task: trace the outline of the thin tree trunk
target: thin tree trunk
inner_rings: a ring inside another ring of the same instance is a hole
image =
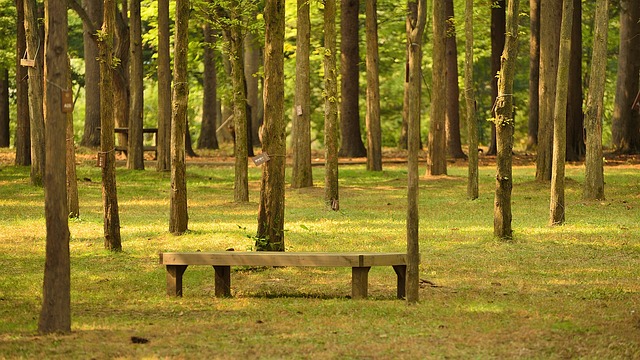
[[[28,96],[28,87],[27,82],[28,72],[26,67],[21,66],[20,62],[26,51],[26,43],[24,21],[24,0],[15,0],[17,12],[17,31],[16,82],[16,105],[17,109],[16,126],[15,146],[16,150],[15,164],[21,166],[27,166],[31,164],[30,124]]]
[[[100,111],[100,65],[97,59],[99,55],[99,51],[94,36],[95,36],[94,29],[83,21],[83,38],[85,69],[85,118],[83,136],[80,143],[83,146],[95,148],[100,147],[100,131],[97,129],[101,126]],[[100,28],[103,15],[103,6],[102,1],[96,0],[84,0],[83,5],[91,21]]]
[[[131,100],[129,116],[129,139],[127,159],[127,168],[131,169],[144,170],[143,129],[144,89],[143,76],[143,70],[141,12],[140,0],[130,0],[130,60],[130,80],[129,84],[130,88]]]
[[[244,65],[245,79],[247,91],[247,96],[246,101],[251,110],[248,124],[248,129],[251,140],[249,147],[257,146],[261,145],[259,137],[259,128],[261,124],[259,116],[260,111],[258,109],[260,105],[259,98],[259,88],[260,56],[261,49],[260,48],[259,39],[251,32],[247,32],[244,42],[244,50],[245,54],[244,61]]]
[[[366,0],[366,44],[367,48],[366,57],[367,80],[366,105],[367,151],[367,170],[374,171],[382,171],[382,138],[380,118],[380,101],[379,78],[378,32],[377,13],[377,0]]]
[[[506,35],[505,36],[506,22],[506,0],[498,0],[493,2],[491,12],[491,84],[492,104],[496,104],[496,98],[498,94],[498,82],[497,75],[501,67],[501,56],[504,50]],[[486,155],[496,155],[497,151],[496,142],[497,135],[496,131],[495,124],[491,122],[491,138],[488,150]]]
[[[259,207],[257,237],[266,240],[265,246],[258,246],[258,250],[285,251],[284,225],[285,193],[286,127],[284,112],[284,54],[285,14],[285,0],[272,0],[266,2],[265,11],[265,54],[264,71],[265,75],[264,90],[264,99],[265,119],[263,129],[263,151],[271,155],[271,160],[263,165]]]
[[[515,68],[517,60],[519,0],[508,0],[505,47],[501,57],[501,65],[498,81],[498,94],[495,106],[495,121],[497,145],[497,153],[496,162],[497,166],[496,187],[494,206],[494,236],[503,239],[512,239],[512,229],[511,194],[513,185],[512,170],[512,153],[513,149],[514,117],[513,84],[515,76]]]
[[[338,104],[336,62],[336,32],[335,27],[336,7],[335,0],[325,0],[324,17],[324,46],[325,50],[324,57],[324,76],[325,88],[324,94],[325,112],[324,116],[325,122],[325,174],[324,197],[325,202],[331,209],[335,211],[339,210],[338,167],[338,151],[339,143]]]
[[[187,231],[188,225],[187,196],[185,150],[185,141],[188,100],[188,81],[187,76],[188,56],[188,30],[190,6],[190,0],[176,0],[174,59],[173,99],[171,125],[171,196],[169,230],[172,234],[181,234]]]
[[[10,144],[10,125],[9,92],[9,73],[7,69],[0,69],[0,147],[8,148]]]
[[[408,1],[408,7],[406,23],[408,58],[407,79],[405,88],[408,94],[404,97],[408,100],[406,111],[408,135],[407,139],[408,151],[407,218],[406,222],[407,230],[407,245],[408,263],[406,275],[407,287],[406,295],[407,303],[411,305],[416,304],[419,300],[419,266],[420,262],[419,249],[419,189],[418,152],[420,145],[420,108],[422,73],[421,67],[423,36],[426,23],[426,0]]]
[[[530,6],[530,58],[529,81],[529,103],[528,126],[527,151],[533,151],[537,147],[539,110],[539,87],[540,65],[540,0],[529,0]]]
[[[66,184],[68,209],[67,213],[70,218],[77,218],[80,216],[79,205],[79,200],[76,169],[76,157],[74,136],[73,111],[68,111],[66,114]],[[71,71],[70,58],[67,57],[67,66],[69,70],[67,73],[67,89],[72,89]]]
[[[310,114],[310,62],[309,58],[310,50],[310,17],[309,13],[310,9],[308,0],[297,0],[296,55],[296,90],[294,96],[294,103],[292,127],[293,169],[292,167],[291,188],[298,188],[309,187],[313,186],[313,180],[311,162]]]
[[[447,156],[445,131],[446,117],[446,83],[443,75],[446,71],[445,60],[446,25],[445,8],[444,2],[436,1],[433,5],[433,67],[432,80],[431,103],[431,118],[429,136],[427,171],[427,175],[442,175],[447,173],[446,154]]]
[[[472,200],[477,199],[479,195],[478,174],[478,133],[473,75],[473,53],[474,49],[473,18],[473,0],[465,0],[465,36],[466,40],[465,45],[465,96],[467,113],[468,139],[469,144],[468,157],[468,172],[467,197]]]
[[[158,52],[157,56],[158,78],[158,117],[157,150],[157,171],[169,171],[171,167],[171,88],[170,48],[169,13],[169,0],[158,0]]]
[[[602,128],[604,109],[604,95],[606,78],[608,25],[609,20],[608,11],[608,0],[597,0],[596,6],[594,39],[587,104],[585,113],[586,139],[585,180],[583,198],[587,200],[601,200],[605,199],[604,186],[604,180],[602,140]]]
[[[44,111],[47,119],[46,134],[46,151],[47,155],[44,190],[45,194],[46,242],[46,255],[44,273],[42,305],[37,330],[42,334],[67,333],[71,331],[70,263],[68,213],[66,193],[65,158],[65,140],[67,121],[62,105],[62,93],[67,84],[68,71],[67,60],[67,6],[65,2],[50,1],[46,3],[45,13],[46,43],[45,49],[41,49],[45,58],[45,76],[47,80],[44,90]]]
[[[25,19],[24,23],[27,47],[27,58],[31,60],[35,60],[35,66],[28,67],[29,84],[28,86],[29,100],[31,151],[31,169],[30,178],[33,185],[40,186],[42,185],[45,162],[44,135],[45,129],[44,122],[44,118],[42,106],[43,102],[43,56],[44,50],[41,46],[40,32],[37,23],[37,12],[35,0],[24,0]]]
[[[409,50],[407,47],[406,52],[406,56],[407,60],[405,64],[405,80],[403,84],[403,99],[402,118],[402,122],[400,132],[400,136],[398,140],[398,148],[403,150],[408,149],[408,108],[409,100],[408,96],[409,68],[408,62],[409,54]]]
[[[554,113],[553,165],[551,184],[550,217],[550,225],[562,225],[565,221],[565,169],[566,147],[566,118],[567,114],[566,110],[568,97],[569,75],[569,70],[571,55],[571,35],[573,24],[573,0],[563,0],[563,6],[557,78],[556,82],[557,86]]]
[[[460,109],[458,75],[458,58],[456,38],[456,28],[455,24],[453,0],[445,0],[445,7],[446,26],[445,55],[446,69],[445,73],[446,79],[446,143],[448,156],[458,159],[465,159],[467,158],[462,149],[460,134]]]
[[[584,116],[582,108],[583,103],[582,58],[582,4],[581,0],[573,0],[573,14],[571,40],[571,47],[569,65],[569,74],[568,97],[566,113],[566,161],[579,161],[585,155],[584,122]]]
[[[197,146],[198,149],[219,149],[216,133],[217,125],[217,89],[217,77],[215,60],[214,39],[213,32],[208,21],[203,27],[204,39],[204,50],[203,63],[204,67],[203,82],[203,104],[201,130]]]
[[[103,21],[101,35],[98,44],[100,59],[100,67],[101,79],[100,83],[101,103],[101,150],[99,154],[102,158],[102,192],[104,212],[104,224],[105,248],[112,251],[122,251],[120,231],[120,224],[118,206],[115,167],[115,136],[114,132],[115,122],[113,105],[114,101],[113,82],[113,66],[114,50],[113,45],[115,34],[115,0],[104,0],[103,7]]]

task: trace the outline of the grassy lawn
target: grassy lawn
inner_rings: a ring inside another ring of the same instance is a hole
[[[141,172],[117,169],[123,253],[114,254],[103,249],[100,171],[88,163],[78,167],[81,218],[70,221],[72,276],[72,335],[39,336],[36,331],[41,302],[45,246],[43,191],[28,184],[29,169],[1,163],[0,172],[0,358],[83,359],[140,358],[307,359],[532,358],[640,358],[640,166],[618,166],[605,168],[607,201],[586,202],[581,199],[584,170],[580,165],[567,167],[567,225],[549,228],[549,186],[534,182],[534,166],[514,167],[513,215],[514,241],[506,243],[492,238],[494,167],[480,168],[480,199],[466,200],[466,167],[449,167],[449,176],[420,179],[420,217],[421,277],[420,304],[410,307],[395,298],[395,275],[390,267],[373,267],[369,276],[369,300],[350,300],[350,268],[232,269],[232,299],[215,299],[212,267],[192,266],[185,273],[183,299],[165,296],[165,269],[157,263],[159,251],[216,251],[231,248],[241,251],[252,249],[258,208],[260,169],[250,166],[250,204],[233,204],[233,166],[193,164],[188,167],[189,233],[179,237],[168,234],[170,174],[148,170]],[[403,251],[405,247],[406,167],[402,164],[388,164],[382,173],[367,172],[361,164],[340,167],[340,212],[328,211],[323,204],[323,167],[314,168],[315,188],[286,191],[286,248],[293,251]],[[132,336],[149,340],[143,344],[132,343]]]

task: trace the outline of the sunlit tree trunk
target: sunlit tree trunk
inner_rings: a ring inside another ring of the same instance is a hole
[[[447,156],[445,131],[446,115],[446,86],[444,74],[446,70],[445,59],[446,25],[445,8],[444,1],[436,1],[433,5],[433,65],[431,99],[431,115],[429,135],[427,170],[427,175],[441,175],[447,173],[446,154]]]
[[[366,118],[367,140],[367,169],[373,171],[382,171],[382,140],[380,116],[379,66],[378,43],[377,0],[366,0],[366,61],[367,86],[366,95]]]
[[[454,14],[454,7],[453,0],[445,0],[446,32],[445,48],[446,76],[446,143],[448,156],[459,159],[465,159],[467,158],[462,149],[460,134],[460,109],[458,75],[458,58],[456,36],[457,38]]]
[[[24,21],[24,0],[15,0],[17,12],[17,26],[16,81],[16,109],[17,107],[15,146],[16,151],[15,164],[21,166],[27,166],[31,164],[30,126],[27,77],[28,72],[26,67],[20,65],[20,61],[25,53],[26,49],[26,45]]]
[[[324,17],[324,79],[325,83],[324,96],[325,112],[324,116],[325,122],[325,174],[324,197],[325,202],[331,209],[335,211],[339,210],[338,168],[339,127],[338,120],[337,68],[336,65],[336,32],[335,27],[336,7],[335,0],[325,0]]]
[[[528,124],[527,151],[532,151],[537,147],[538,130],[539,108],[539,91],[540,59],[540,0],[530,0],[530,57],[529,80],[529,105]]]
[[[157,56],[158,80],[158,110],[157,157],[157,171],[170,171],[171,154],[170,150],[171,138],[171,78],[170,57],[169,10],[169,0],[158,0],[158,52]]]
[[[213,32],[208,22],[203,26],[204,42],[204,49],[203,64],[204,68],[203,79],[203,101],[201,130],[197,146],[198,149],[219,149],[216,132],[217,126],[217,72],[215,61],[215,47]]]
[[[468,137],[469,148],[468,155],[468,172],[467,197],[472,200],[477,199],[479,195],[478,174],[478,133],[474,85],[473,76],[473,53],[474,49],[473,16],[473,0],[465,0],[465,63],[465,96],[467,115]]]
[[[143,110],[144,106],[143,59],[142,53],[141,0],[129,0],[130,4],[130,65],[129,69],[130,73],[129,79],[130,91],[129,128],[129,139],[127,159],[127,167],[131,169],[144,170],[143,133]]]
[[[83,20],[83,38],[85,69],[85,115],[83,136],[80,143],[83,146],[96,148],[100,146],[100,132],[98,129],[101,123],[100,116],[100,65],[97,59],[99,55],[97,44],[94,37],[95,33],[94,28],[88,23]],[[90,21],[100,28],[103,15],[103,5],[101,0],[85,0],[82,2]]]
[[[505,37],[506,19],[506,0],[497,0],[491,2],[491,29],[490,33],[491,41],[491,84],[492,104],[496,104],[496,98],[498,94],[498,82],[497,75],[501,67],[501,56],[504,50],[506,35]],[[495,124],[491,122],[491,138],[488,150],[486,155],[496,155],[497,151],[496,136],[497,138]]]

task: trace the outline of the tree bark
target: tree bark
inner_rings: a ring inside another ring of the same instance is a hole
[[[158,0],[158,52],[157,56],[158,88],[158,118],[157,151],[157,171],[169,171],[171,167],[171,83],[170,52],[169,7],[169,0]]]
[[[436,1],[433,5],[433,65],[432,80],[431,103],[431,116],[429,136],[427,171],[427,175],[442,175],[447,173],[446,155],[447,155],[445,130],[446,118],[446,85],[443,74],[446,72],[445,57],[446,27],[445,6],[443,1]]]
[[[529,107],[528,122],[527,151],[531,151],[535,150],[537,146],[539,113],[539,88],[540,66],[540,0],[529,0],[530,6],[530,57],[529,80]]]
[[[577,161],[581,160],[585,153],[584,124],[584,116],[582,108],[583,103],[582,58],[582,4],[581,0],[573,0],[573,14],[571,38],[571,47],[569,65],[569,71],[568,98],[566,112],[566,161]]]
[[[377,0],[367,0],[366,3],[366,69],[367,79],[366,102],[367,155],[367,170],[374,171],[382,171],[382,140],[380,116],[379,64],[378,45],[378,33]]]
[[[67,213],[69,218],[79,218],[80,214],[79,207],[79,199],[77,182],[75,142],[74,137],[73,111],[66,112],[66,180],[67,200],[68,208]],[[70,58],[67,56],[67,67],[70,71],[67,71],[67,89],[73,89],[71,77],[71,71]]]
[[[585,114],[586,138],[585,179],[583,198],[587,200],[604,200],[605,196],[604,187],[603,153],[602,146],[602,126],[604,110],[604,95],[606,79],[608,26],[609,21],[608,10],[608,0],[597,0],[595,18],[594,40],[587,102]]]
[[[0,147],[8,148],[10,145],[10,125],[9,92],[9,71],[6,69],[0,69]]]
[[[291,182],[291,188],[300,188],[313,186],[313,181],[311,159],[310,116],[311,109],[310,104],[310,32],[311,28],[309,10],[310,12],[309,2],[306,0],[297,0],[296,53],[296,73],[293,116],[292,127],[292,140],[293,164]]]
[[[114,74],[113,69],[115,26],[115,0],[104,0],[103,7],[103,23],[98,42],[100,61],[100,69],[101,79],[100,83],[101,135],[101,150],[98,155],[103,159],[102,170],[102,191],[104,214],[104,234],[105,238],[104,245],[106,249],[118,252],[122,250],[120,231],[120,224],[118,206],[115,166],[115,136],[114,131],[115,123],[113,106],[114,102],[113,80]]]
[[[366,157],[366,150],[361,136],[359,110],[359,21],[358,17],[359,13],[359,0],[341,0],[341,40],[340,44],[341,52],[341,80],[340,125],[341,143],[339,153],[339,157]]]
[[[25,19],[24,23],[27,47],[27,58],[35,61],[35,66],[28,67],[28,80],[29,78],[28,92],[30,120],[31,156],[31,168],[30,177],[32,185],[42,186],[45,161],[44,137],[45,128],[43,111],[42,107],[43,101],[43,65],[44,67],[43,54],[44,50],[42,46],[40,34],[37,23],[37,9],[35,0],[24,0]]]
[[[271,155],[271,160],[263,164],[258,220],[257,238],[266,242],[256,243],[258,250],[285,251],[284,223],[285,195],[286,126],[284,116],[284,54],[285,10],[284,0],[272,0],[266,2],[264,14],[265,18],[265,54],[264,71],[265,75],[264,90],[265,119],[263,129],[263,151]]]
[[[29,111],[27,78],[28,74],[26,67],[21,66],[20,62],[26,50],[26,43],[24,21],[24,0],[15,0],[17,15],[17,28],[16,81],[16,109],[17,107],[15,146],[16,150],[15,164],[21,166],[27,166],[31,164],[30,124]]]
[[[473,0],[465,0],[465,36],[466,40],[465,45],[465,97],[467,113],[468,138],[469,147],[468,154],[468,172],[467,197],[471,200],[477,199],[479,195],[478,174],[478,130],[476,110],[476,105],[473,76],[473,53],[474,49],[473,18]]]
[[[215,60],[214,39],[214,35],[209,22],[203,24],[204,44],[204,50],[203,63],[204,67],[203,82],[203,102],[201,130],[197,146],[198,149],[218,149],[219,147],[216,133],[217,125],[217,111],[216,107],[217,97],[217,77]]]
[[[42,51],[46,59],[44,73],[46,81],[44,101],[44,110],[47,119],[46,134],[46,150],[47,156],[44,187],[45,195],[46,243],[46,254],[44,274],[42,306],[37,330],[42,334],[67,333],[71,332],[70,265],[68,211],[66,194],[65,157],[66,114],[63,112],[62,93],[67,84],[68,69],[67,62],[67,7],[65,2],[50,1],[46,3],[45,13],[46,45]]]
[[[420,145],[420,108],[422,73],[421,66],[423,37],[426,24],[426,1],[422,0],[416,1],[409,0],[406,23],[408,59],[407,78],[405,84],[406,98],[408,102],[406,109],[407,123],[408,166],[407,198],[407,245],[408,263],[406,276],[407,285],[406,298],[408,304],[413,305],[419,301],[419,266],[420,262],[419,249],[419,189],[418,152]]]
[[[95,39],[95,29],[89,24],[83,21],[83,38],[85,69],[85,118],[83,136],[80,143],[83,146],[95,148],[100,147],[100,132],[98,129],[101,123],[100,116],[100,100],[101,96],[100,91],[100,65],[97,59],[99,55],[99,51]],[[100,28],[103,15],[103,6],[102,1],[92,0],[84,0],[83,4],[90,21]]]
[[[573,6],[574,0],[564,0],[563,4],[557,78],[556,82],[557,86],[554,113],[553,165],[552,170],[550,207],[550,225],[562,225],[565,221],[565,172],[567,112],[566,112],[568,96],[569,78],[569,70],[571,55],[571,46],[572,40],[571,35],[573,24]]]
[[[540,68],[539,101],[538,142],[536,165],[536,181],[547,182],[551,181],[552,159],[553,122],[558,62],[560,28],[562,13],[562,2],[557,0],[541,0],[540,9]]]
[[[118,60],[113,69],[114,73],[113,79],[114,83],[113,89],[114,91],[114,114],[116,127],[129,128],[130,97],[129,84],[129,65],[130,41],[128,21],[127,17],[128,11],[127,0],[116,2],[116,29],[114,45],[114,55]],[[125,133],[116,134],[119,144],[124,145],[128,145],[129,134]],[[120,3],[122,7],[119,8]]]
[[[513,185],[512,172],[512,153],[513,149],[514,117],[513,84],[515,76],[515,68],[517,60],[519,0],[509,0],[506,19],[506,36],[505,47],[501,57],[501,66],[498,81],[498,92],[495,105],[495,122],[497,146],[496,163],[497,167],[496,186],[494,205],[494,236],[503,239],[512,239],[512,229],[511,194]]]
[[[127,159],[127,169],[144,170],[143,129],[144,88],[143,77],[142,35],[140,0],[130,0],[130,68],[129,82],[131,98],[131,103],[129,115],[129,139]]]
[[[338,166],[338,149],[339,145],[338,112],[337,77],[336,58],[336,32],[335,27],[336,7],[335,0],[325,0],[324,17],[324,80],[325,84],[324,95],[325,111],[324,115],[325,123],[324,129],[325,133],[325,173],[324,200],[328,207],[335,211],[339,210]]]
[[[259,100],[260,96],[259,81],[260,70],[261,50],[258,37],[249,30],[245,36],[244,45],[244,67],[247,97],[246,100],[249,107],[251,109],[248,120],[248,130],[250,135],[251,141],[250,147],[261,145],[259,137],[259,129],[261,125],[261,121],[259,108],[262,104]]]
[[[458,75],[458,58],[456,38],[456,28],[455,24],[453,0],[445,0],[445,7],[446,27],[445,55],[446,69],[445,73],[446,79],[446,136],[447,152],[448,156],[457,159],[465,159],[467,158],[462,149],[460,134],[460,109]]]
[[[170,212],[169,231],[173,234],[179,235],[187,231],[188,225],[187,196],[185,150],[185,141],[188,100],[188,81],[187,76],[188,56],[188,30],[190,6],[190,0],[176,0],[174,58],[173,99],[171,125],[171,191]]]
[[[640,16],[640,7],[637,0],[620,0],[620,45],[618,59],[618,66],[615,101],[612,122],[612,135],[614,148],[617,153],[626,154],[635,154],[640,152],[640,113],[631,108],[635,95],[639,88],[640,56],[640,24],[638,20]]]
[[[505,44],[506,34],[505,36],[506,22],[506,0],[498,0],[493,2],[491,12],[491,30],[490,34],[491,40],[491,84],[492,104],[496,104],[496,98],[498,94],[498,82],[497,75],[501,67],[501,57]],[[491,125],[491,141],[486,155],[496,155],[497,151],[496,137],[497,138],[495,125],[493,122]]]

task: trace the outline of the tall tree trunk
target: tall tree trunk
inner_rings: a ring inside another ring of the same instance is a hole
[[[458,75],[458,58],[456,38],[456,29],[455,24],[453,0],[445,0],[445,14],[447,27],[446,32],[445,49],[446,75],[446,139],[448,156],[458,159],[465,159],[467,158],[462,149],[460,134],[460,109]]]
[[[296,73],[293,116],[292,127],[292,136],[293,164],[291,182],[291,188],[300,188],[313,186],[313,181],[311,159],[310,116],[310,62],[309,58],[310,52],[310,9],[308,0],[297,0],[296,53]]]
[[[215,59],[214,34],[208,21],[203,25],[204,43],[204,50],[203,63],[204,67],[203,82],[203,102],[201,130],[197,146],[198,149],[219,149],[216,133],[217,125],[217,89],[217,77]]]
[[[556,82],[557,86],[554,113],[553,165],[551,184],[550,217],[550,225],[557,225],[563,224],[565,220],[565,172],[567,111],[566,113],[568,95],[569,79],[569,69],[571,57],[571,46],[572,40],[571,36],[573,24],[573,6],[574,0],[563,0],[563,4],[557,78]]]
[[[234,129],[233,120],[233,108],[232,101],[233,99],[228,96],[224,96],[226,97],[220,99],[221,101],[221,124],[226,124],[223,126],[221,125],[221,129],[220,134],[223,140],[227,142],[231,142],[235,141]],[[231,79],[231,64],[228,56],[222,56],[222,62],[226,78],[227,79]]]
[[[66,138],[66,179],[67,201],[68,208],[67,213],[70,218],[79,218],[80,214],[79,209],[79,199],[77,182],[75,142],[74,137],[73,110],[66,113],[66,130],[65,134]],[[67,71],[67,89],[73,89],[71,77],[71,71],[70,58],[67,56],[67,67],[70,71]]]
[[[582,109],[583,102],[582,59],[582,4],[581,0],[573,0],[573,13],[571,39],[571,48],[569,64],[569,73],[568,96],[566,115],[566,161],[578,161],[585,155],[584,128],[584,115]]]
[[[498,92],[498,82],[497,75],[501,67],[501,57],[505,44],[506,34],[505,36],[506,22],[506,4],[505,0],[498,0],[493,2],[491,12],[491,66],[491,84],[492,104],[496,104],[496,99]],[[496,136],[497,138],[495,124],[491,122],[491,141],[486,155],[496,155],[497,151]]]
[[[528,122],[527,151],[532,151],[537,147],[539,110],[539,87],[540,65],[540,0],[529,0],[530,6],[530,57],[529,80],[529,107]]]
[[[585,114],[586,138],[585,179],[583,198],[587,200],[601,200],[605,199],[604,186],[604,181],[602,139],[602,126],[604,110],[604,95],[606,78],[608,25],[609,20],[608,11],[608,0],[597,0],[595,18],[594,40],[587,103]]]
[[[338,118],[338,107],[336,55],[336,32],[335,27],[336,7],[335,0],[325,0],[324,15],[324,80],[325,84],[324,95],[325,112],[324,114],[325,124],[324,128],[325,144],[325,174],[324,197],[325,202],[331,209],[335,211],[339,210],[338,166],[339,129]]]
[[[16,126],[15,146],[16,150],[15,164],[21,166],[27,166],[31,164],[30,124],[28,96],[28,87],[27,82],[28,72],[26,67],[21,66],[20,62],[26,50],[26,43],[24,21],[24,0],[15,0],[17,12],[17,31],[16,82],[16,105],[17,109]]]
[[[513,185],[512,172],[512,159],[514,126],[515,122],[514,117],[513,84],[515,76],[515,68],[517,60],[519,0],[508,0],[505,47],[501,57],[501,65],[498,81],[498,94],[495,106],[495,121],[497,145],[497,153],[496,162],[497,166],[496,187],[494,206],[494,236],[503,239],[512,239],[512,229],[511,194]]]
[[[10,144],[10,116],[9,101],[9,73],[7,69],[0,69],[0,147],[8,148]]]
[[[406,56],[407,60],[405,64],[405,80],[403,84],[403,99],[402,118],[402,122],[400,131],[400,135],[398,141],[398,148],[403,150],[408,148],[408,107],[409,102],[408,95],[409,67],[408,61],[409,55],[409,50],[407,46],[406,52]],[[407,15],[410,16],[416,16],[414,15]]]
[[[468,156],[468,172],[467,197],[472,200],[477,199],[479,195],[478,174],[478,131],[476,109],[476,105],[473,76],[473,45],[474,41],[473,26],[473,0],[465,0],[465,36],[466,40],[465,45],[465,96],[467,112],[468,140],[469,145]]]
[[[157,56],[158,78],[158,111],[157,156],[157,171],[169,171],[171,167],[171,100],[171,79],[170,56],[169,4],[169,0],[158,0],[158,52]]]
[[[554,106],[556,90],[556,78],[558,66],[558,59],[560,28],[562,13],[562,2],[557,0],[541,0],[540,9],[540,61],[539,106],[538,139],[536,166],[536,181],[547,182],[551,180]]]
[[[68,211],[66,194],[65,157],[66,115],[63,111],[62,93],[67,84],[68,69],[67,62],[67,6],[65,2],[48,1],[45,9],[46,45],[44,49],[46,85],[44,89],[44,109],[47,121],[46,132],[46,150],[47,156],[44,188],[45,194],[46,242],[46,254],[44,274],[42,306],[37,330],[42,334],[59,333],[67,333],[71,332],[70,265]]]
[[[99,55],[97,44],[94,38],[94,29],[87,23],[83,21],[83,38],[85,69],[85,118],[83,136],[80,143],[83,146],[95,148],[100,147],[100,132],[98,129],[101,123],[100,116],[100,65],[97,59]],[[83,0],[83,6],[86,11],[89,19],[100,28],[103,16],[103,6],[102,1],[96,0]]]
[[[129,82],[129,65],[130,41],[128,21],[127,17],[128,13],[127,1],[116,2],[116,35],[114,45],[114,54],[118,61],[113,67],[114,74],[113,78],[114,82],[114,105],[113,103],[114,111],[115,123],[117,127],[128,128],[129,124],[130,101]],[[128,145],[128,133],[118,133],[116,136],[120,145]],[[121,8],[118,7],[121,3]]]
[[[35,61],[35,66],[28,67],[29,84],[28,85],[29,101],[31,149],[31,169],[30,178],[32,184],[38,186],[42,185],[45,162],[44,136],[45,128],[43,111],[42,107],[43,101],[43,65],[44,67],[43,54],[44,50],[41,45],[40,31],[37,24],[37,9],[35,0],[24,0],[25,19],[24,23],[27,47],[27,58]]]
[[[187,76],[188,56],[188,30],[190,6],[190,0],[176,0],[175,28],[173,86],[173,97],[171,127],[171,194],[169,231],[174,234],[182,234],[188,229],[187,194],[185,152],[185,141],[188,100],[188,81]]]
[[[101,35],[98,41],[100,60],[100,69],[101,79],[100,83],[101,135],[101,150],[99,154],[102,161],[102,191],[104,214],[104,224],[105,248],[112,251],[122,251],[120,231],[120,225],[117,194],[115,166],[115,136],[114,132],[115,122],[113,105],[114,101],[113,80],[114,74],[113,69],[115,26],[115,13],[116,7],[115,0],[104,0],[103,7],[103,21]]]
[[[258,250],[285,251],[285,245],[284,231],[285,185],[286,123],[284,117],[284,56],[285,10],[284,0],[266,1],[265,12],[265,54],[264,71],[265,75],[264,90],[265,120],[263,130],[263,150],[273,157],[263,165],[259,207],[257,237],[266,240],[264,246],[257,244]]]
[[[358,17],[359,13],[359,0],[341,0],[341,40],[340,44],[341,52],[341,64],[340,123],[341,144],[339,154],[340,157],[366,157],[366,152],[360,131],[359,104],[359,21]]]
[[[427,171],[427,175],[441,175],[447,173],[446,154],[447,156],[445,131],[446,117],[446,83],[443,75],[446,71],[445,58],[446,27],[445,6],[443,1],[436,1],[433,5],[433,63],[431,101],[431,116],[429,136]]]
[[[259,40],[254,33],[248,31],[245,37],[244,44],[244,67],[247,97],[246,101],[251,110],[248,124],[248,128],[251,140],[250,147],[256,146],[260,146],[259,132],[260,122],[259,113],[260,115],[259,107],[261,104],[259,101],[260,94],[259,83],[261,51]]]
[[[382,140],[380,116],[379,66],[378,43],[377,4],[377,0],[366,0],[366,44],[367,48],[366,57],[367,80],[366,103],[367,154],[367,169],[371,171],[382,171]]]
[[[612,128],[613,145],[617,153],[632,154],[640,152],[640,113],[631,109],[636,93],[639,88],[640,56],[640,21],[640,6],[637,0],[620,0],[620,45],[618,59],[618,68]]]
[[[131,103],[129,115],[129,139],[127,159],[127,168],[131,169],[144,170],[143,129],[143,119],[144,97],[142,42],[141,11],[140,0],[130,0],[130,68],[129,82],[131,98]]]
[[[420,108],[422,73],[421,67],[423,38],[427,15],[426,0],[413,1],[409,0],[406,23],[408,59],[407,78],[405,84],[406,98],[408,102],[406,109],[408,135],[407,140],[408,149],[407,216],[406,224],[407,228],[407,248],[408,260],[406,276],[407,285],[406,298],[408,304],[416,304],[419,300],[419,266],[420,262],[419,251],[419,189],[418,152],[420,145]]]

